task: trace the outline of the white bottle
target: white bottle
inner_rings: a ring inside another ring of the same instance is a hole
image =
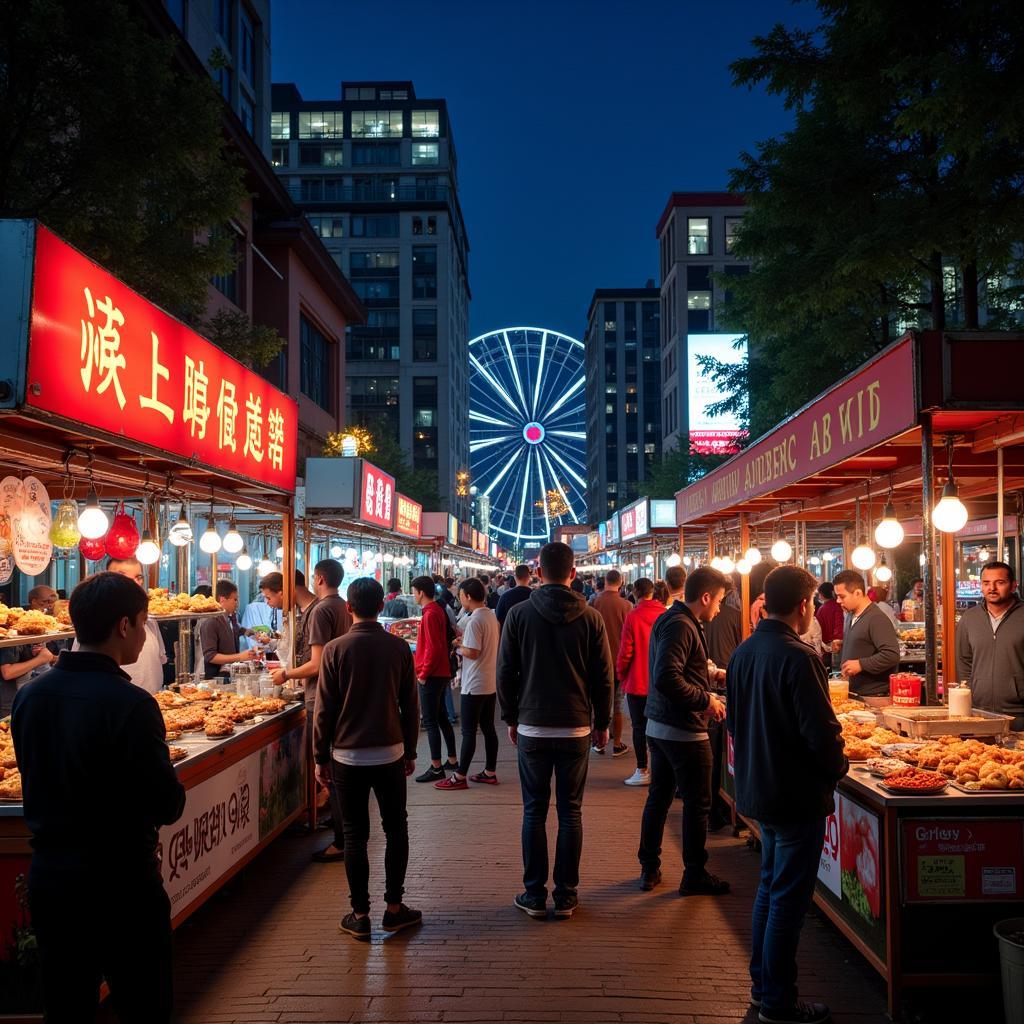
[[[961,716],[966,717],[971,715],[972,707],[972,694],[967,682],[963,681],[960,685],[951,687],[948,694],[948,711],[950,716]]]

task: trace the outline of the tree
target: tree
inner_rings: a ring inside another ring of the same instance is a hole
[[[793,129],[744,153],[731,175],[729,188],[746,196],[748,207],[733,252],[753,264],[748,276],[727,278],[732,299],[723,317],[732,328],[749,333],[750,365],[739,369],[717,367],[734,407],[743,406],[740,385],[752,385],[747,413],[751,436],[758,435],[912,326],[978,328],[979,285],[986,282],[991,300],[1007,314],[1020,293],[1006,284],[1021,271],[1015,245],[1024,235],[1024,6],[1006,0],[910,0],[816,0],[823,21],[815,31],[789,30],[780,25],[753,41],[755,53],[731,65],[736,85],[764,85],[796,113]]]
[[[260,370],[267,366],[282,350],[287,344],[274,327],[252,323],[246,315],[236,310],[221,309],[213,316],[200,324],[203,334],[230,355],[251,368]]]
[[[205,309],[208,279],[234,269],[233,234],[227,225],[247,200],[241,171],[228,152],[222,130],[224,105],[208,76],[191,75],[174,68],[174,41],[158,38],[148,30],[137,5],[117,0],[0,0],[0,217],[37,218],[154,302],[196,325]]]
[[[653,499],[672,499],[678,491],[701,477],[727,460],[728,455],[703,455],[689,452],[689,443],[687,439],[682,445],[670,449],[663,454],[662,461],[653,466],[643,483],[639,485],[639,494]]]

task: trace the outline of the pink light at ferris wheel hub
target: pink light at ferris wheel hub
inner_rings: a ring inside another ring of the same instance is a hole
[[[534,445],[539,444],[544,440],[545,434],[544,426],[537,422],[530,422],[523,428],[523,438],[530,444]]]

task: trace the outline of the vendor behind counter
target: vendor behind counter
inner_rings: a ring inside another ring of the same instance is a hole
[[[849,679],[851,691],[863,697],[884,697],[889,695],[890,675],[898,670],[900,653],[898,637],[893,621],[868,597],[864,577],[856,570],[843,570],[833,580],[836,596],[847,615],[840,650],[840,670]]]

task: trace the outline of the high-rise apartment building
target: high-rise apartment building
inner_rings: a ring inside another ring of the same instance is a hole
[[[740,275],[748,272],[749,264],[737,260],[732,254],[733,241],[745,210],[743,197],[725,192],[674,192],[671,196],[656,228],[660,257],[662,419],[662,441],[665,452],[675,448],[687,433],[689,417],[688,335],[708,334],[723,330],[716,321],[716,315],[727,299],[727,289],[713,279],[713,274]]]
[[[304,100],[293,83],[272,86],[272,160],[282,180],[368,308],[367,324],[349,330],[346,353],[347,421],[386,430],[400,442],[414,468],[438,474],[438,493],[449,501],[449,509],[468,521],[468,502],[454,495],[455,474],[469,465],[468,438],[468,240],[458,199],[456,152],[445,100],[419,100],[411,82],[342,82],[340,100]]]
[[[638,488],[661,457],[662,410],[659,362],[661,352],[659,291],[651,280],[645,288],[595,289],[589,308],[585,347],[587,414],[587,468],[588,520],[599,522],[637,497]]]

